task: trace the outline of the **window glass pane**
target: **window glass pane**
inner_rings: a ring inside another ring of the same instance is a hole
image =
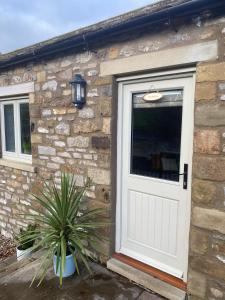
[[[26,154],[31,154],[31,141],[30,124],[29,105],[28,103],[23,103],[21,104],[20,105],[20,116],[21,134],[21,153]]]
[[[143,94],[137,94],[133,95],[132,123],[131,166],[131,173],[139,175],[175,181],[179,181],[180,152],[181,138],[182,112],[182,101],[183,95],[182,90],[176,90],[172,91],[164,91],[160,92],[163,96],[160,100],[152,102],[143,100]]]
[[[14,122],[14,108],[13,104],[6,104],[8,105],[4,105],[4,117],[5,135],[5,150],[11,152],[15,152],[15,141]]]

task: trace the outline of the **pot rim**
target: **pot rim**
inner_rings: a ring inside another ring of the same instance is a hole
[[[70,255],[66,255],[66,258],[68,258],[74,255],[72,254],[68,254]],[[54,254],[54,257],[57,258],[57,255]],[[61,256],[60,257],[61,259]]]
[[[15,248],[20,251],[26,251],[32,248],[33,247],[31,247],[24,249],[20,249],[21,245]]]

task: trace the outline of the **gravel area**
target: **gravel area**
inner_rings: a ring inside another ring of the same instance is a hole
[[[7,238],[2,235],[0,235],[0,261],[2,261],[6,258],[13,255],[16,251],[16,249],[15,245],[11,239]]]

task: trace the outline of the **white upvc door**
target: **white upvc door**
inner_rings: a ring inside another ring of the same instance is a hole
[[[188,250],[188,240],[190,217],[190,204],[191,172],[193,133],[193,120],[194,110],[193,106],[194,90],[194,81],[193,77],[171,79],[163,78],[124,82],[119,83],[118,125],[117,174],[117,206],[116,229],[116,251],[131,257],[173,275],[186,281]],[[143,96],[154,91],[161,95],[161,99],[154,101],[145,101]]]

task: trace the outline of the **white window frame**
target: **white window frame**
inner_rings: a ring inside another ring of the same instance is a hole
[[[21,151],[21,133],[20,112],[20,104],[27,103],[29,103],[29,97],[27,96],[21,96],[19,97],[2,98],[0,99],[1,121],[1,130],[2,152],[2,158],[21,162],[31,163],[32,161],[32,155],[27,154],[23,154]],[[15,152],[12,152],[6,151],[5,130],[5,125],[4,106],[8,104],[13,104],[14,118],[14,125],[15,147]]]

